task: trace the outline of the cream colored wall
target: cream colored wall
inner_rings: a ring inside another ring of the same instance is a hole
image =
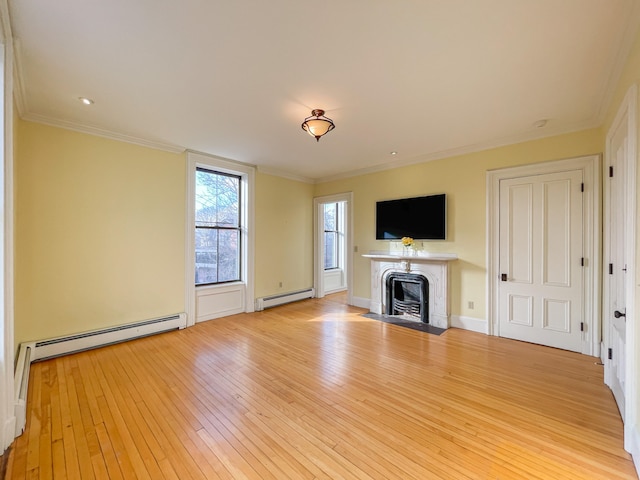
[[[451,314],[485,319],[486,301],[486,170],[560,159],[602,152],[603,142],[601,130],[595,129],[507,146],[471,154],[448,158],[316,185],[314,195],[319,196],[351,191],[354,193],[354,243],[360,252],[354,256],[354,281],[353,296],[370,299],[370,261],[360,255],[373,250],[389,250],[389,242],[375,240],[375,201],[380,200],[440,193],[446,193],[448,205],[448,237],[446,241],[425,241],[422,248],[428,251],[457,253],[460,259],[451,264]],[[467,308],[470,301],[474,303],[474,309]]]
[[[256,279],[255,292],[256,298],[305,289],[313,286],[313,199],[314,185],[258,172],[256,179],[256,222],[255,275]]]
[[[184,226],[185,204],[185,156],[29,122],[18,121],[16,169],[16,286],[15,329],[16,345],[22,341],[42,339],[140,320],[184,311]]]

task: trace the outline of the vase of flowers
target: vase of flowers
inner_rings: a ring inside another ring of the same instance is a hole
[[[412,256],[414,253],[414,241],[412,237],[403,237],[401,240],[403,246],[404,254],[408,256]]]

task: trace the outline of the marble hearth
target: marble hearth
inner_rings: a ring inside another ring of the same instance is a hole
[[[448,264],[457,259],[457,254],[441,253],[418,252],[414,255],[405,255],[401,253],[377,252],[372,252],[362,256],[371,259],[371,296],[370,311],[379,314],[387,314],[386,280],[388,275],[394,272],[404,272],[422,275],[428,279],[429,325],[445,329],[450,327],[449,307]]]

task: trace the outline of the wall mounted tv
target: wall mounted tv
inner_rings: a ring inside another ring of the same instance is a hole
[[[445,194],[383,201],[376,202],[376,240],[395,240],[407,236],[415,239],[444,240],[446,236],[446,198]]]

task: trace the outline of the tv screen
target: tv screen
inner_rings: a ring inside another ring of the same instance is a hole
[[[418,239],[445,240],[446,236],[446,198],[444,194],[376,202],[376,240],[392,240],[407,237]]]

